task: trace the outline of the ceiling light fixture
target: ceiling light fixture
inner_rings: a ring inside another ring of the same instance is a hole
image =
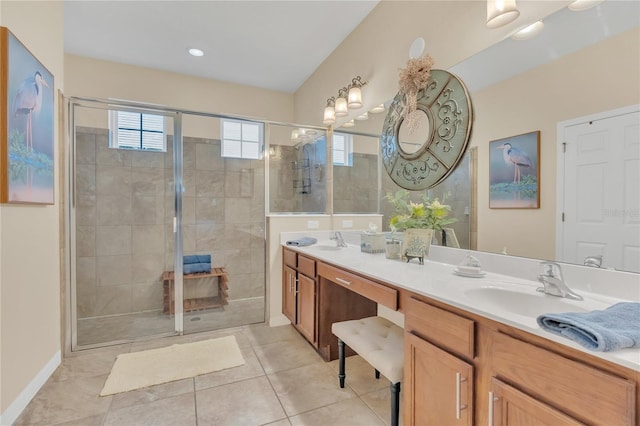
[[[517,40],[525,40],[533,38],[539,34],[544,28],[544,24],[542,21],[538,21],[523,28],[511,36],[512,39]]]
[[[190,48],[189,50],[188,48],[188,53],[193,56],[198,57],[204,56],[204,52],[202,50],[195,48]]]
[[[520,13],[516,5],[516,0],[487,0],[487,17],[486,26],[489,28],[498,28],[513,22],[520,14]]]
[[[357,120],[361,121],[368,120],[368,114],[369,113],[365,112],[355,118]]]
[[[386,109],[384,105],[385,104],[381,104],[373,108],[368,112],[374,114],[384,112]]]
[[[324,110],[324,116],[323,123],[327,125],[330,125],[335,123],[335,97],[330,97],[332,98],[327,99],[327,105]]]
[[[350,128],[355,126],[355,123],[353,119],[345,123],[341,126],[345,128]]]
[[[567,6],[570,10],[575,11],[583,11],[591,8],[596,6],[604,1],[605,0],[575,0]]]

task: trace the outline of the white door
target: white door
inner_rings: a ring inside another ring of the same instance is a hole
[[[564,130],[565,151],[564,156],[564,200],[560,200],[564,219],[560,226],[559,261],[582,264],[587,256],[603,255],[602,266],[640,273],[640,112],[635,111],[566,126]]]

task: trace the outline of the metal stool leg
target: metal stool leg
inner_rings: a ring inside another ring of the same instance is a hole
[[[345,378],[346,377],[345,370],[345,344],[342,340],[338,339],[339,359],[339,376],[340,388],[344,388]]]
[[[375,378],[378,379],[380,378],[380,373],[376,368],[375,370]]]
[[[399,422],[400,393],[401,383],[390,384],[391,396],[391,426],[398,426]]]

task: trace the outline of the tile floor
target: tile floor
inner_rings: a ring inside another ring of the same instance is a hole
[[[122,426],[145,425],[271,425],[276,426],[293,425],[372,426],[390,424],[389,382],[383,378],[375,380],[373,368],[357,356],[347,358],[347,377],[345,389],[339,387],[337,375],[338,365],[336,361],[325,363],[309,344],[290,326],[271,328],[262,324],[177,337],[172,337],[74,353],[66,358],[16,421],[14,425],[113,425]],[[231,334],[235,335],[245,361],[243,366],[138,390],[105,397],[98,396],[118,354],[219,337]]]

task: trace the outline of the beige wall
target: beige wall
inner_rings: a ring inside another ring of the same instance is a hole
[[[395,96],[397,90],[398,70],[404,66],[409,58],[409,47],[415,38],[422,37],[427,41],[425,49],[435,60],[435,68],[446,69],[506,37],[526,22],[531,22],[548,15],[567,5],[570,1],[534,1],[520,0],[518,4],[521,14],[517,21],[502,28],[492,30],[485,28],[486,12],[486,3],[482,1],[382,1],[352,33],[344,40],[295,93],[295,121],[321,126],[323,109],[328,98],[337,94],[338,89],[349,83],[354,76],[359,75],[370,83],[363,88],[363,108],[357,112],[365,111]],[[352,117],[337,121],[336,127]]]
[[[556,170],[557,124],[562,121],[640,103],[640,52],[638,48],[640,29],[634,29],[488,88],[472,94],[476,117],[471,145],[478,147],[478,250],[500,253],[505,245],[509,254],[528,257],[555,259],[556,189]],[[540,208],[534,210],[488,209],[489,155],[489,141],[529,132],[541,130],[540,155]]]
[[[0,287],[1,309],[0,334],[0,385],[1,393],[0,410],[3,414],[3,424],[7,409],[60,351],[60,311],[59,206],[60,194],[55,193],[55,206],[0,205]],[[24,1],[1,1],[0,6],[1,25],[9,28],[51,72],[55,78],[55,91],[63,90],[63,10],[61,2],[53,1],[32,2]],[[56,192],[59,180],[59,168],[55,167],[54,177]],[[55,141],[56,147],[60,142],[56,133]],[[58,109],[56,105],[55,120],[57,124]],[[54,164],[59,164],[56,157]]]
[[[64,58],[65,72],[65,95],[69,96],[124,100],[156,104],[178,109],[232,115],[238,115],[285,122],[293,122],[293,95],[285,93],[163,71],[66,54]],[[219,138],[218,121],[194,116],[185,116],[183,125],[186,135],[195,137],[212,138]],[[90,127],[103,127],[106,120],[106,114],[96,114],[94,122],[84,122],[78,124]]]

